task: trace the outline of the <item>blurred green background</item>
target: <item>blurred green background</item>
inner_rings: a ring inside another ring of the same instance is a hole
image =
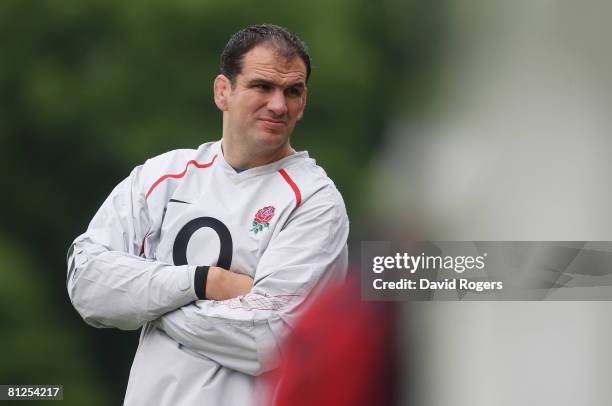
[[[250,3],[233,1],[41,1],[7,0],[0,2],[0,146],[3,192],[0,234],[0,346],[2,353],[0,380],[1,384],[64,384],[65,404],[109,405],[121,403],[139,333],[95,329],[84,324],[69,302],[65,287],[65,253],[71,241],[84,230],[99,205],[118,182],[145,159],[171,149],[192,147],[221,137],[221,117],[212,100],[212,82],[217,72],[219,56],[230,35],[246,25],[267,22],[282,25],[297,33],[310,47],[313,65],[306,116],[293,134],[293,148],[308,150],[327,171],[345,198],[351,222],[351,250],[355,254],[361,236],[371,231],[365,196],[371,164],[395,115],[416,115],[428,106],[437,74],[439,53],[447,24],[445,3],[416,1],[315,0],[298,4],[264,1]]]

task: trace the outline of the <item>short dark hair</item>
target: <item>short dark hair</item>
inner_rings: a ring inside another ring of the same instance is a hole
[[[263,24],[247,27],[239,31],[232,36],[225,47],[221,55],[220,72],[229,79],[233,85],[237,76],[241,73],[242,67],[242,61],[245,54],[255,47],[262,44],[270,44],[278,51],[281,56],[289,60],[299,56],[306,66],[306,81],[308,81],[311,71],[310,57],[308,49],[304,42],[295,34],[283,27],[271,24]]]

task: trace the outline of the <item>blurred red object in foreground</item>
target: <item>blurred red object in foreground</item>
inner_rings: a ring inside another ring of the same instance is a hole
[[[279,367],[272,376],[278,384],[275,393],[273,406],[326,406],[393,405],[395,392],[394,383],[396,369],[395,359],[394,308],[393,303],[381,302],[365,302],[361,300],[358,279],[353,277],[345,284],[331,288],[310,305],[285,343],[282,352],[284,356]]]

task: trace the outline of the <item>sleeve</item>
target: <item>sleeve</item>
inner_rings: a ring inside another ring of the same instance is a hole
[[[273,238],[257,266],[254,285],[250,293],[235,299],[220,301],[201,300],[162,316],[154,323],[173,339],[187,348],[213,360],[226,367],[251,375],[257,375],[273,368],[278,360],[280,343],[301,311],[300,303],[313,291],[317,291],[330,282],[345,279],[347,268],[347,254],[348,220],[341,197],[334,188],[334,194],[317,193],[296,210],[281,232]]]
[[[185,305],[197,299],[193,285],[195,266],[175,266],[145,259],[138,256],[146,234],[150,231],[150,220],[145,198],[139,183],[142,169],[141,165],[114,189],[93,218],[86,232],[73,242],[68,252],[67,288],[72,304],[87,323],[96,327],[114,327],[127,330],[135,329],[167,312]]]

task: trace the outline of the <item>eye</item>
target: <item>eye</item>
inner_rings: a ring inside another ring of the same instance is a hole
[[[303,88],[299,87],[290,87],[286,89],[286,91],[287,95],[293,97],[300,97],[303,93]]]
[[[260,90],[267,91],[271,90],[271,85],[264,83],[258,83],[253,86],[253,87]]]

